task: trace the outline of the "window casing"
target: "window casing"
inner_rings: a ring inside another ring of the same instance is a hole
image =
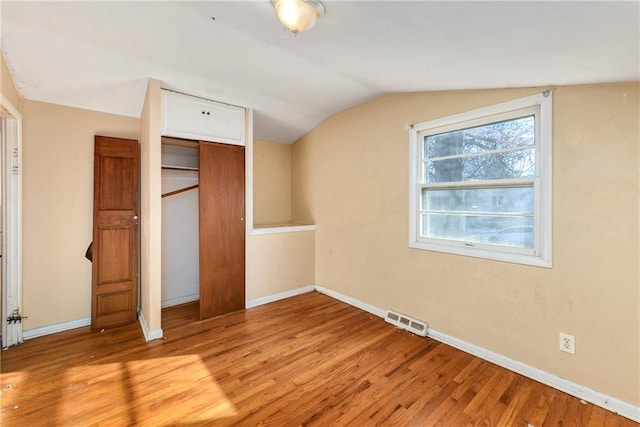
[[[551,267],[551,154],[552,94],[548,92],[456,115],[412,125],[410,129],[410,247],[545,267]]]

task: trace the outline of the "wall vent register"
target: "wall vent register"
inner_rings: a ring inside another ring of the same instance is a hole
[[[427,323],[396,312],[391,310],[388,310],[385,317],[385,321],[394,325],[399,328],[404,329],[415,334],[423,337],[427,336],[428,331],[428,327]]]

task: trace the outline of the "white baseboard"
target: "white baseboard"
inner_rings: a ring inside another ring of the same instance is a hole
[[[65,322],[55,324],[33,329],[27,330],[23,332],[23,339],[25,340],[68,330],[91,325],[91,318],[82,318],[76,320]]]
[[[191,302],[199,300],[199,294],[197,293],[193,294],[169,299],[161,301],[161,308],[164,308],[182,304]]]
[[[307,286],[288,291],[283,292],[247,301],[246,300],[245,307],[247,308],[251,308],[283,299],[302,294],[314,291],[317,287],[314,285]]]
[[[140,311],[139,309],[138,314],[139,323],[146,341],[147,342],[157,339],[163,338],[163,333],[162,329],[152,330],[149,329],[148,325],[141,309]]]
[[[371,305],[350,297],[334,291],[328,289],[318,285],[316,285],[315,290],[326,295],[368,312],[377,316],[384,318],[386,314],[386,311]]]
[[[640,422],[640,407],[634,405],[612,397],[542,370],[481,347],[433,329],[429,327],[428,337],[446,344],[517,373],[576,397],[637,422]],[[383,318],[385,317],[386,311],[353,298],[317,285],[315,290],[348,304]]]
[[[39,337],[51,334],[65,331],[77,328],[91,325],[91,318],[83,318],[76,320],[54,324],[38,328],[27,330],[23,332],[23,339],[25,340]],[[141,311],[139,313],[139,321],[144,335],[147,342],[155,339],[159,339],[163,337],[163,333],[162,329],[150,331],[144,318]]]

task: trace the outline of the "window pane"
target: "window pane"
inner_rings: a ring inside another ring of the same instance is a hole
[[[430,158],[463,154],[478,153],[489,151],[509,149],[535,145],[535,116],[531,116],[523,117],[440,134],[427,136],[424,141],[424,149],[425,157]]]
[[[534,208],[534,195],[533,186],[519,187],[481,188],[457,189],[422,189],[422,211],[428,211],[488,212],[533,214]]]
[[[533,248],[533,217],[528,216],[508,217],[485,215],[468,215],[433,213],[421,213],[422,221],[421,237],[426,237],[450,239],[467,242],[486,243],[512,247]]]
[[[501,153],[497,153],[458,158],[429,161],[426,168],[426,182],[434,183],[443,182],[455,182],[481,180],[488,180],[518,178],[529,178],[535,176],[535,148],[530,148],[521,150]]]
[[[551,119],[552,97],[550,90],[535,95],[415,124],[409,132],[410,160],[410,186],[413,190],[410,199],[409,227],[410,231],[409,247],[414,248],[547,267],[551,267],[551,158]]]

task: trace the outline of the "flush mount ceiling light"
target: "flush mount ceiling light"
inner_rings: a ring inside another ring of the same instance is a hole
[[[273,0],[273,4],[276,10],[277,15],[282,24],[294,34],[304,31],[313,27],[316,23],[319,17],[323,16],[326,12],[324,4],[318,0]]]

